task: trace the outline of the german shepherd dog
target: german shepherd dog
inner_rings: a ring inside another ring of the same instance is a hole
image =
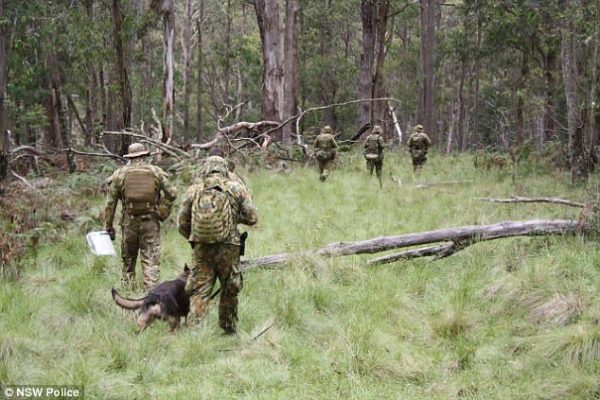
[[[122,296],[113,288],[111,292],[113,299],[120,307],[130,310],[142,309],[137,321],[136,333],[140,333],[150,325],[154,320],[159,319],[169,322],[171,332],[176,331],[180,324],[180,318],[185,316],[187,324],[187,316],[190,306],[190,302],[189,297],[185,290],[185,287],[190,271],[186,263],[184,268],[184,272],[174,280],[166,281],[160,284],[149,291],[145,297],[138,299],[129,299]]]

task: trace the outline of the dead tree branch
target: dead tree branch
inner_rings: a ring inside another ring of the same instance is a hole
[[[488,202],[503,203],[543,203],[560,204],[572,207],[584,208],[585,204],[583,203],[574,202],[569,200],[558,198],[539,197],[535,198],[529,198],[517,196],[512,196],[506,199],[484,198],[476,198],[476,200]]]
[[[109,152],[105,153],[95,153],[85,152],[73,149],[74,148],[69,148],[67,149],[63,149],[63,151],[70,151],[74,154],[83,156],[96,157],[104,157],[117,159],[121,161],[126,161],[128,160],[123,157]]]
[[[242,269],[247,269],[280,265],[295,259],[311,256],[331,257],[358,254],[371,254],[394,249],[441,242],[453,242],[451,246],[446,245],[438,249],[436,254],[426,254],[433,252],[432,248],[424,250],[424,255],[443,255],[443,251],[452,251],[448,255],[476,242],[517,236],[575,235],[574,234],[593,232],[592,225],[573,220],[531,220],[527,221],[508,221],[490,225],[476,225],[441,229],[432,231],[394,236],[382,237],[354,242],[348,242],[332,243],[318,249],[304,252],[290,253],[284,253],[262,257],[254,260],[243,261],[240,265]]]
[[[128,136],[140,139],[174,156],[178,157],[189,158],[194,158],[190,154],[174,146],[164,143],[159,140],[154,139],[141,134],[127,131],[103,131],[103,134],[107,134],[115,136]]]

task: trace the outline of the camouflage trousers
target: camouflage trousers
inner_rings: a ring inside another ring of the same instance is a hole
[[[366,159],[367,170],[368,170],[370,175],[374,174],[373,173],[374,168],[377,176],[380,180],[381,178],[383,162],[383,157],[379,157],[381,158],[371,159]]]
[[[243,285],[242,273],[237,268],[240,255],[240,247],[234,244],[222,243],[215,244],[193,243],[192,268],[185,289],[190,297],[190,321],[195,322],[203,319],[207,313],[210,300],[217,278],[221,286],[219,305],[219,326],[228,333],[234,333],[236,329],[238,301],[237,296]]]
[[[318,160],[320,179],[323,181],[327,178],[329,174],[334,162],[334,158],[323,160]]]
[[[135,269],[138,253],[140,252],[144,287],[146,291],[154,287],[159,283],[160,275],[160,225],[157,218],[146,216],[137,217],[125,216],[122,226],[121,256],[123,265],[123,280],[128,283],[133,283],[135,280]]]
[[[417,170],[419,169],[426,163],[427,159],[427,151],[421,150],[411,150],[411,154],[413,169]]]

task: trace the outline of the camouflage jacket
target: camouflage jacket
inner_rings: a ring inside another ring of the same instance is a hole
[[[173,184],[168,180],[168,174],[159,167],[146,163],[141,158],[132,160],[131,163],[116,170],[111,177],[106,200],[104,216],[105,220],[105,227],[112,227],[115,215],[117,204],[119,200],[123,203],[125,177],[128,172],[139,168],[150,169],[153,173],[157,189],[156,200],[151,213],[162,220],[166,219],[170,213],[173,202],[177,196],[177,190]],[[122,225],[128,216],[126,212],[123,212],[121,221]]]
[[[233,208],[236,228],[231,233],[229,239],[223,242],[238,245],[240,245],[240,234],[237,228],[237,224],[243,224],[251,226],[256,224],[258,220],[257,210],[253,204],[251,192],[246,185],[234,180],[228,180],[226,183],[226,190],[233,200],[231,203]],[[204,189],[204,182],[200,182],[190,186],[186,192],[178,214],[178,229],[181,235],[191,242],[197,241],[193,235],[191,223],[192,215],[192,204],[196,192]]]
[[[364,144],[364,154],[382,154],[384,147],[384,142],[382,136],[378,134],[370,134],[367,138]],[[376,145],[374,144],[376,141]]]
[[[422,132],[416,132],[411,135],[407,142],[408,147],[412,150],[427,150],[432,143],[430,139],[426,133]]]
[[[328,133],[320,133],[316,138],[314,142],[313,147],[317,150],[335,150],[338,146],[336,141],[333,135]]]

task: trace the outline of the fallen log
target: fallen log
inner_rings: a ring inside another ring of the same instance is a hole
[[[583,208],[586,205],[583,203],[574,202],[569,200],[558,198],[539,197],[533,198],[529,198],[517,196],[512,196],[506,199],[484,198],[476,198],[476,200],[488,202],[503,203],[546,203],[566,205],[566,206]]]
[[[361,241],[332,243],[317,249],[303,252],[287,253],[266,256],[251,260],[245,260],[240,263],[240,269],[245,270],[260,267],[269,267],[281,265],[292,260],[310,256],[332,257],[359,254],[371,254],[394,249],[441,242],[452,242],[452,244],[426,250],[420,249],[424,253],[419,255],[418,250],[413,251],[413,258],[431,255],[441,255],[448,256],[463,248],[480,241],[519,236],[573,235],[580,233],[590,233],[594,230],[593,225],[574,220],[530,220],[528,221],[509,221],[488,225],[476,225],[441,229],[417,233],[412,233],[396,236],[380,237]],[[444,251],[449,254],[444,255]]]

